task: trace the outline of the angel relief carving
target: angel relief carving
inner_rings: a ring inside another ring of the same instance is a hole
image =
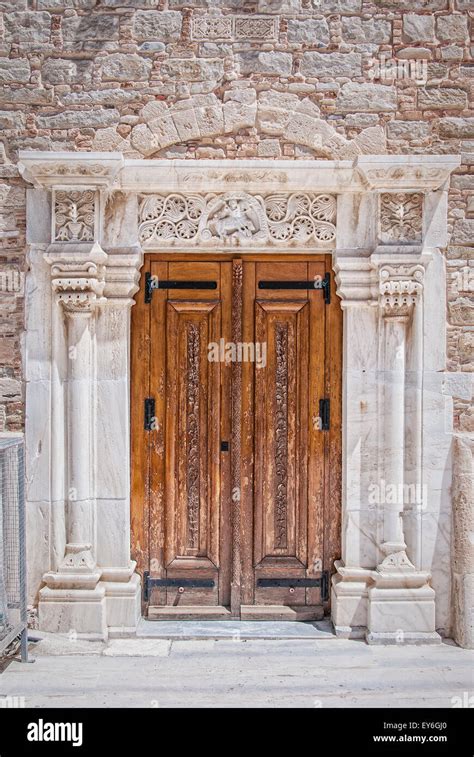
[[[201,238],[205,241],[217,237],[222,241],[229,239],[240,239],[244,240],[255,239],[266,239],[268,235],[268,225],[262,208],[257,199],[242,192],[241,194],[224,195],[217,198],[209,204],[206,227],[201,230]]]
[[[200,243],[222,245],[260,244],[294,246],[326,246],[335,240],[336,199],[333,195],[306,193],[279,193],[262,196],[241,192],[231,192],[216,194],[200,195],[190,194],[142,195],[139,211],[139,232],[142,243],[147,246],[165,245],[195,245]]]

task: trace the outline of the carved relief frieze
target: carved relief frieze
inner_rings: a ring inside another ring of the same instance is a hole
[[[420,242],[422,237],[422,221],[423,195],[419,193],[383,193],[380,197],[380,224],[381,238],[383,242]]]
[[[237,40],[256,39],[261,40],[278,39],[278,29],[279,21],[278,17],[241,15],[234,18],[234,36]]]
[[[217,40],[232,39],[233,33],[233,17],[228,15],[204,15],[195,17],[192,19],[192,38],[195,40]]]
[[[143,195],[139,207],[139,232],[140,240],[144,246],[177,245],[182,246],[205,244],[237,246],[242,244],[299,246],[308,247],[329,246],[335,239],[336,199],[333,195],[306,193],[252,195],[246,192],[231,192],[218,194],[191,194]]]
[[[379,275],[379,289],[380,303],[384,316],[409,316],[413,307],[420,298],[423,290],[424,268],[420,265],[385,265],[380,268]]]
[[[278,35],[278,17],[249,15],[235,15],[207,14],[200,16],[195,16],[192,21],[192,38],[197,41],[218,40],[250,40],[255,39],[276,40]]]
[[[95,237],[96,200],[96,190],[86,189],[84,190],[65,190],[55,191],[54,196],[53,241],[64,242],[82,242],[93,241]]]

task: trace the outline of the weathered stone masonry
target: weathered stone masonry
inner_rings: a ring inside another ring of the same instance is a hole
[[[185,2],[171,0],[0,0],[0,229],[2,273],[0,344],[0,430],[14,431],[23,429],[22,340],[24,317],[22,274],[26,272],[26,182],[18,175],[18,150],[91,151],[119,151],[129,158],[199,158],[352,159],[365,154],[461,154],[461,164],[451,177],[448,208],[450,243],[445,247],[447,292],[440,295],[440,306],[447,314],[446,371],[465,375],[465,380],[446,381],[446,394],[452,396],[454,429],[460,440],[455,448],[462,457],[462,481],[474,425],[469,377],[473,366],[474,323],[472,254],[474,235],[474,114],[472,108],[472,14],[468,0],[384,0],[375,3],[362,0],[224,0]]]

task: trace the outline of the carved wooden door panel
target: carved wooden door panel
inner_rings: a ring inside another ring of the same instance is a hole
[[[336,296],[329,255],[311,259],[301,255],[267,256],[222,261],[160,255],[146,259],[141,288],[133,311],[132,398],[132,517],[133,555],[143,576],[144,600],[150,618],[319,618],[327,601],[329,573],[340,553],[341,310]],[[321,423],[330,399],[330,429]],[[229,343],[232,360],[225,362]]]
[[[321,616],[327,596],[327,570],[332,555],[325,554],[326,519],[331,516],[327,471],[330,449],[328,435],[323,427],[321,402],[328,403],[330,378],[327,363],[327,331],[330,309],[324,289],[313,287],[328,284],[326,260],[319,262],[268,262],[244,263],[244,340],[266,346],[266,364],[244,365],[242,374],[243,402],[242,465],[246,474],[242,480],[243,567],[242,586],[242,617],[287,617],[286,608],[292,608],[291,613],[302,619]]]
[[[219,345],[221,339],[229,340],[231,263],[156,262],[151,264],[152,299],[151,303],[150,392],[155,401],[150,463],[150,568],[148,580],[149,617],[166,616],[165,606],[202,608],[201,614],[214,616],[210,609],[229,605],[230,563],[228,524],[229,482],[229,429],[230,369],[223,361],[209,359],[209,344]]]

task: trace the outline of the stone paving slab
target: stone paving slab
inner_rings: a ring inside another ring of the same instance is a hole
[[[284,640],[299,639],[336,639],[331,621],[325,620],[312,622],[272,621],[149,621],[142,618],[138,624],[137,637],[144,638],[161,638],[189,640],[235,638],[243,640],[248,639]]]
[[[359,641],[337,639],[329,645],[325,640],[307,639],[272,640],[258,639],[241,640],[229,638],[189,640],[135,639],[113,640],[103,646],[102,653],[64,655],[64,643],[58,646],[60,653],[52,656],[52,644],[48,638],[48,654],[38,654],[42,642],[31,646],[31,657],[37,660],[28,666],[13,661],[0,677],[0,696],[25,696],[27,707],[271,707],[385,707],[453,707],[453,698],[472,694],[474,654],[449,642],[433,647],[371,647]],[[75,642],[86,649],[85,642]]]

